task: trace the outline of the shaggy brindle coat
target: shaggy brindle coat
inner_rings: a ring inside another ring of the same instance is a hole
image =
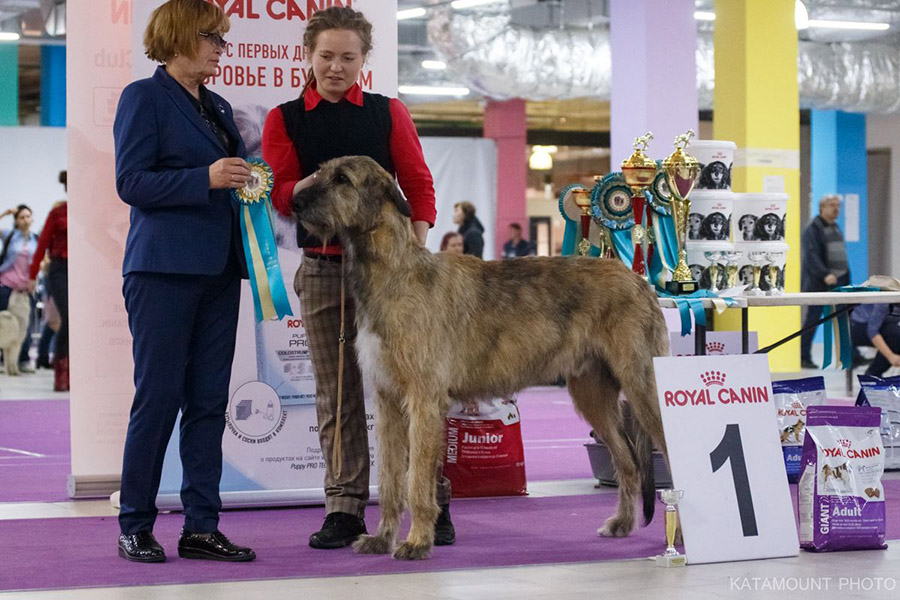
[[[438,509],[435,499],[435,469],[442,457],[444,419],[451,397],[465,400],[505,396],[530,385],[545,384],[565,375],[576,409],[609,446],[621,485],[617,512],[598,532],[607,536],[627,536],[634,527],[634,496],[642,494],[645,520],[653,518],[652,443],[665,450],[651,358],[668,354],[668,331],[655,296],[648,283],[618,261],[590,258],[533,257],[487,262],[468,256],[431,253],[416,240],[410,222],[410,210],[391,177],[370,158],[346,157],[324,163],[315,184],[293,198],[294,216],[320,240],[339,235],[345,249],[348,289],[357,303],[357,349],[362,368],[375,382],[380,471],[379,484],[382,518],[375,536],[363,536],[353,545],[359,553],[394,553],[395,558],[420,559],[430,555]],[[407,539],[395,548],[401,514],[408,502],[413,520]],[[628,398],[637,423],[627,435],[619,402],[620,390]]]

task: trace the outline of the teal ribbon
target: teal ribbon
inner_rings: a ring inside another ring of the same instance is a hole
[[[628,268],[631,269],[634,255],[634,247],[632,243],[631,232],[631,228],[627,229],[610,229],[612,243],[617,255]]]
[[[833,347],[837,346],[841,368],[849,370],[852,366],[852,353],[850,337],[850,330],[848,313],[844,312],[836,317],[831,321],[826,321],[823,333],[823,370],[832,364],[834,352]],[[840,292],[862,292],[881,291],[879,287],[867,286],[857,286],[849,285],[836,288],[831,291]],[[836,306],[824,306],[823,311],[823,317],[828,317],[836,311]],[[837,329],[837,342],[835,343],[834,329]]]
[[[705,327],[707,324],[705,311],[701,298],[718,298],[724,301],[727,306],[733,306],[737,303],[735,299],[728,297],[721,297],[705,289],[701,289],[689,295],[674,295],[657,288],[657,296],[664,298],[669,298],[673,299],[680,314],[681,322],[681,337],[691,334],[692,327],[691,312],[694,316],[694,322],[699,326]]]
[[[558,198],[558,209],[565,221],[564,237],[562,245],[561,254],[564,256],[574,255],[576,252],[576,245],[580,237],[579,229],[580,223],[571,219],[567,214],[564,208],[564,199],[569,192],[574,189],[586,189],[585,186],[578,184],[571,184],[564,187],[561,191]]]
[[[852,365],[852,356],[848,313],[844,312],[837,316],[831,321],[827,321],[823,332],[824,336],[823,369],[831,365],[833,357],[832,345],[837,345],[839,357],[842,369],[850,369]],[[836,310],[836,306],[823,306],[823,317],[827,317],[833,314]],[[833,340],[835,328],[837,331],[837,343],[835,344]]]
[[[261,159],[252,158],[247,161],[262,183],[260,190],[253,192],[246,192],[247,188],[232,190],[232,196],[239,205],[241,236],[253,296],[255,317],[258,322],[276,317],[279,319],[292,314],[278,258],[278,250],[274,235],[273,218],[270,195],[273,179],[271,168]]]

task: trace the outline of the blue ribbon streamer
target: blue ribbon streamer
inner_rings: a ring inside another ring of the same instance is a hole
[[[850,329],[848,313],[844,312],[831,321],[826,321],[826,325],[823,329],[823,370],[832,364],[834,352],[832,347],[837,345],[837,351],[842,369],[850,369],[852,365],[852,348],[850,338]],[[840,292],[862,292],[881,291],[880,288],[869,286],[858,286],[849,285],[836,288],[831,291]],[[823,306],[823,317],[828,317],[836,311],[836,306]],[[834,332],[837,328],[837,341],[834,340]]]
[[[634,248],[631,237],[631,228],[627,229],[610,229],[612,243],[618,256],[627,267],[631,270],[634,254]]]
[[[657,289],[657,295],[660,297],[673,299],[679,311],[681,319],[681,337],[691,334],[692,327],[691,313],[693,312],[694,322],[699,326],[707,326],[705,310],[701,298],[718,298],[724,301],[728,307],[737,304],[735,299],[727,297],[721,297],[713,293],[708,290],[702,289],[688,295],[674,295],[662,290]]]
[[[262,259],[272,303],[275,310],[275,315],[279,320],[285,316],[291,316],[292,312],[286,290],[278,258],[278,251],[273,231],[272,214],[269,199],[265,198],[261,201],[251,204],[241,205],[239,213],[243,247],[253,294],[255,318],[259,322],[263,320],[263,304],[261,296],[251,248],[247,219],[248,214]]]

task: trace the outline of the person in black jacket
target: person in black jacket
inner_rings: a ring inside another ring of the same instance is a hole
[[[464,254],[476,256],[483,259],[484,241],[483,235],[484,227],[476,215],[476,210],[474,205],[469,202],[464,201],[454,204],[453,222],[459,226],[458,232],[464,237]]]
[[[840,211],[840,196],[830,194],[822,197],[819,203],[819,215],[812,220],[803,233],[801,251],[801,291],[806,292],[822,292],[851,283],[845,242],[837,221]],[[803,368],[816,369],[819,367],[811,360],[811,349],[815,328],[801,334],[801,364]],[[803,324],[804,330],[821,318],[822,306],[808,306]]]

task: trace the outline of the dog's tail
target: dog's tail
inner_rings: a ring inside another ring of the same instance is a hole
[[[627,402],[623,407],[626,438],[633,458],[641,477],[641,495],[643,507],[644,526],[649,525],[652,521],[655,512],[656,498],[653,453],[653,443],[651,438],[634,416]]]

